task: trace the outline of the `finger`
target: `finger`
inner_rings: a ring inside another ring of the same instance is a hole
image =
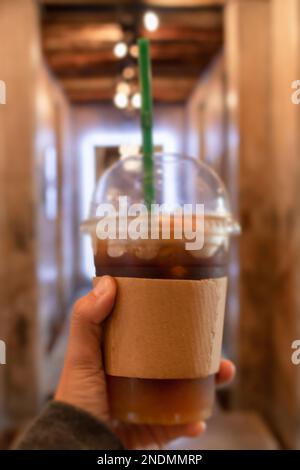
[[[207,425],[205,422],[201,421],[193,423],[191,423],[186,425],[185,434],[185,436],[190,437],[196,437],[200,435],[206,431]]]
[[[102,329],[101,325],[112,309],[116,293],[116,284],[113,278],[107,276],[103,276],[92,291],[77,301],[74,306],[71,321],[70,337],[69,337],[67,358],[68,364],[72,363],[72,366],[83,366],[94,365],[101,366],[101,354],[100,345]]]
[[[113,430],[117,435],[123,444],[125,448],[129,450],[133,449],[137,450],[144,449],[149,445],[150,436],[145,436],[145,434],[142,430],[142,425],[132,424],[119,423],[113,427]]]
[[[231,361],[226,359],[221,359],[220,369],[216,377],[216,383],[219,385],[230,383],[233,379],[235,375],[236,369],[234,365]]]
[[[180,437],[195,437],[201,434],[205,431],[206,427],[206,423],[201,421],[197,422],[179,425],[165,426],[151,426],[151,432],[155,437],[157,444],[161,447],[171,441]]]
[[[197,422],[188,424],[167,426],[159,425],[140,425],[119,423],[115,425],[114,430],[127,449],[161,449],[171,441],[180,437],[195,437],[203,433],[206,428],[206,423],[202,422]]]
[[[164,445],[164,444],[168,442],[168,437],[166,429],[165,431],[165,426],[155,425],[149,426],[152,436],[153,436],[153,440],[156,444],[156,445],[160,450]]]
[[[160,447],[157,442],[151,430],[152,427],[147,425],[135,425],[135,426],[137,433],[137,437],[134,448],[138,450],[145,450],[149,449],[156,450]]]

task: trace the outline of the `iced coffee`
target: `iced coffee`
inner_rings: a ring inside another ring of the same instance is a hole
[[[204,225],[204,243],[200,250],[187,250],[185,237],[179,239],[174,235],[178,218],[170,216],[170,235],[167,240],[160,232],[157,239],[151,239],[150,233],[148,239],[98,239],[92,232],[96,276],[109,275],[116,277],[170,280],[206,280],[226,277],[229,234],[236,230],[233,226],[225,189],[215,174],[203,164],[199,165],[195,160],[169,156],[159,156],[155,159],[156,185],[156,195],[159,202],[164,202],[168,182],[164,181],[162,169],[167,172],[166,166],[171,165],[173,169],[174,186],[177,186],[177,202],[188,201],[203,203],[205,208]],[[214,399],[215,379],[213,374],[204,377],[180,378],[158,378],[130,377],[108,374],[107,378],[109,403],[112,416],[124,422],[170,425],[208,419],[211,413]],[[141,171],[137,157],[119,164],[104,176],[95,194],[94,208],[101,201],[115,200],[120,194],[131,195],[130,201],[136,202],[142,199]],[[94,218],[89,221],[89,232],[97,219],[94,213]]]
[[[97,277],[106,274],[116,277],[189,280],[209,279],[226,276],[227,246],[223,231],[223,218],[207,215],[205,221],[206,234],[204,238],[204,246],[199,250],[185,250],[186,239],[176,240],[172,229],[170,239],[162,239],[161,233],[158,240],[151,240],[150,235],[148,240],[116,240],[98,241],[94,259]],[[210,415],[214,398],[214,376],[194,379],[151,379],[120,377],[107,375],[108,393],[112,415],[125,422],[167,424],[185,423],[198,420],[204,420]],[[171,219],[171,229],[175,227],[176,221]]]

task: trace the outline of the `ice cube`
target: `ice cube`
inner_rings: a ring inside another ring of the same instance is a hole
[[[177,278],[184,278],[186,275],[188,271],[187,268],[184,267],[180,265],[176,266],[175,266],[170,269],[171,273],[171,276]]]
[[[166,245],[161,247],[160,252],[160,257],[164,258],[164,259],[173,257],[174,255],[174,247],[171,245],[167,245],[166,243]]]
[[[191,250],[189,251],[192,256],[197,259],[206,258],[212,257],[214,255],[218,248],[219,247],[213,244],[205,244],[203,248],[200,250]]]
[[[118,257],[122,256],[125,252],[126,250],[126,245],[118,240],[110,240],[108,241],[107,252],[108,256],[115,258]]]
[[[132,250],[135,256],[141,259],[148,260],[155,258],[157,256],[159,249],[159,245],[156,243],[151,242],[149,243],[143,243],[134,245]]]
[[[223,236],[214,236],[206,235],[205,238],[205,242],[203,248],[199,250],[191,250],[190,253],[195,259],[208,258],[214,256],[214,255],[221,246],[224,246],[226,250],[228,246],[228,240]]]

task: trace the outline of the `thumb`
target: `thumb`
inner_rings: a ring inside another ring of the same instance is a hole
[[[102,368],[101,353],[100,343],[102,338],[102,323],[111,311],[113,306],[116,294],[116,283],[112,277],[106,276],[102,276],[94,288],[85,296],[79,299],[74,306],[71,321],[71,326],[66,360],[69,366],[75,367]]]

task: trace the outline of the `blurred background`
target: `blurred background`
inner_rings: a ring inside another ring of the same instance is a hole
[[[291,363],[292,342],[300,337],[300,108],[291,102],[292,82],[300,78],[300,0],[109,0],[0,0],[0,70],[1,90],[6,90],[6,104],[0,104],[0,337],[7,345],[7,365],[0,365],[0,447],[4,448],[52,395],[62,366],[70,308],[75,299],[89,288],[93,271],[90,244],[79,233],[79,224],[87,215],[96,179],[123,154],[136,152],[140,144],[139,115],[140,98],[137,80],[137,36],[151,38],[154,81],[155,117],[155,146],[165,151],[183,153],[205,161],[217,171],[229,189],[234,212],[240,221],[243,234],[231,247],[230,282],[224,338],[224,354],[236,362],[238,371],[236,379],[230,388],[219,392],[216,413],[209,423],[207,434],[199,439],[178,441],[174,446],[186,448],[270,449],[281,448],[300,448],[300,368]]]

